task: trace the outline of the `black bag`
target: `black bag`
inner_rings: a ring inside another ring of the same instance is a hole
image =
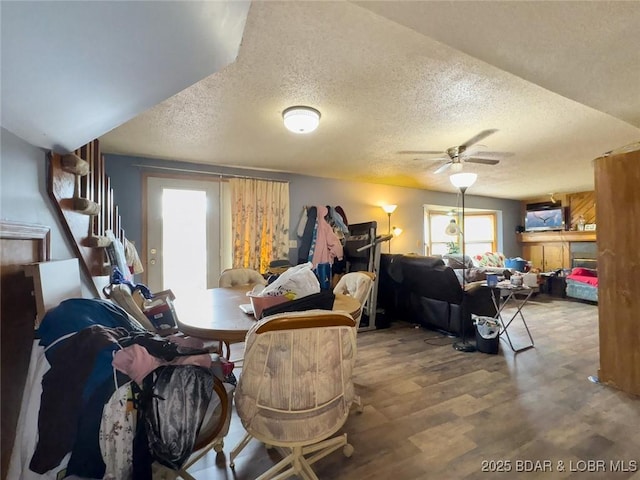
[[[335,299],[335,294],[331,291],[321,291],[321,292],[313,294],[294,300],[273,306],[274,307],[265,308],[262,313],[261,318],[280,313],[290,312],[305,311],[315,309],[332,310]]]
[[[209,370],[195,365],[169,365],[158,368],[145,377],[142,391],[140,395],[140,409],[146,432],[150,454],[153,459],[174,470],[179,470],[191,455],[213,392],[213,373]]]

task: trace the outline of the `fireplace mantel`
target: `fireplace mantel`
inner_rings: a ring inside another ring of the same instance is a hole
[[[596,242],[596,231],[542,231],[540,232],[525,232],[517,235],[519,242],[524,243],[555,242]]]

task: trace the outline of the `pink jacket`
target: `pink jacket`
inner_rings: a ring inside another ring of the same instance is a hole
[[[326,206],[317,206],[317,232],[315,246],[312,261],[314,268],[320,263],[333,263],[334,258],[341,260],[344,254],[342,245],[331,227],[324,217],[328,214],[328,210]]]

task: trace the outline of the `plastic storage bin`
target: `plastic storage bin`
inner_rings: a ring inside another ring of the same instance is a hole
[[[259,296],[249,293],[247,295],[250,299],[254,313],[254,317],[257,319],[261,319],[263,310],[266,308],[281,304],[290,301],[288,297],[284,295],[276,296]]]
[[[527,262],[521,259],[517,259],[513,258],[515,259],[506,259],[505,262],[505,267],[509,269],[513,269],[520,272],[526,272]]]

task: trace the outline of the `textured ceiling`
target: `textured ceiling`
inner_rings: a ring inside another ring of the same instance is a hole
[[[241,2],[140,2],[68,1],[0,1],[1,67],[1,115],[2,127],[36,146],[61,152],[74,150],[232,62],[237,56],[249,5]]]
[[[607,151],[640,140],[640,2],[252,2],[237,61],[100,137],[103,152],[306,174],[453,192],[447,173],[435,174],[437,155],[399,155],[402,150],[442,150],[459,144],[485,129],[499,130],[481,141],[481,150],[512,152],[496,166],[465,164],[463,169],[480,175],[470,194],[519,199],[556,192],[573,192],[593,189],[592,160]],[[283,128],[281,111],[294,104],[310,105],[323,112],[319,129],[310,135],[294,135]]]

